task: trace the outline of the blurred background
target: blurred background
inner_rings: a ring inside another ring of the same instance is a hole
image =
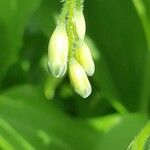
[[[83,99],[75,93],[70,84],[68,75],[61,79],[55,79],[48,73],[47,66],[47,50],[49,39],[56,25],[56,21],[62,5],[59,0],[0,0],[0,149],[3,150],[96,150],[122,150],[126,149],[135,136],[136,136],[149,120],[150,106],[150,23],[150,0],[86,0],[84,10],[87,27],[87,35],[85,40],[92,52],[96,67],[96,71],[94,75],[90,80],[93,90],[92,94],[88,99]]]

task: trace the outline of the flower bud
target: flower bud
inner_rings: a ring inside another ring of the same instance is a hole
[[[82,42],[79,47],[75,52],[75,57],[76,59],[79,63],[84,69],[88,76],[92,76],[94,74],[95,70],[95,65],[93,60],[92,57],[89,47],[83,42]]]
[[[50,71],[53,76],[57,78],[61,77],[65,74],[67,67],[68,51],[68,39],[66,31],[64,27],[58,26],[57,26],[52,35],[49,42],[48,51],[48,66]]]
[[[75,13],[75,20],[77,32],[80,38],[83,40],[85,36],[86,29],[86,25],[84,16],[82,10],[77,10]]]
[[[80,64],[73,58],[69,61],[69,74],[72,86],[73,86],[76,92],[84,98],[86,98],[90,95],[92,90],[91,87],[90,83],[84,70]]]

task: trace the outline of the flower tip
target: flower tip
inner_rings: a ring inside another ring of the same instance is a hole
[[[95,70],[95,66],[92,56],[91,52],[89,48],[85,43],[81,43],[81,46],[76,50],[75,55],[75,56],[77,60],[84,69],[86,73],[88,76],[92,76],[94,74]]]
[[[69,75],[71,82],[71,83],[75,90],[81,97],[86,98],[90,95],[92,90],[91,85],[84,70],[80,64],[74,59],[72,59],[71,61],[70,59],[69,66]]]
[[[53,76],[56,78],[61,78],[61,77],[65,75],[63,74],[65,74],[67,69],[67,65],[58,65],[52,66],[50,62],[48,60],[48,69],[52,75]]]
[[[90,84],[89,88],[85,89],[82,94],[81,96],[85,99],[90,96],[90,95],[92,91],[91,85]]]
[[[95,65],[93,61],[93,65],[92,63],[91,67],[87,68],[87,70],[86,71],[88,76],[93,76],[93,75],[95,71]]]

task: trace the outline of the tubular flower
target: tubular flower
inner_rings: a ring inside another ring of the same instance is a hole
[[[72,58],[69,62],[69,75],[71,82],[71,83],[75,90],[81,97],[86,98],[91,94],[92,89],[90,83],[84,70],[80,64],[73,58],[73,60]]]
[[[85,45],[84,40],[86,29],[86,25],[84,16],[83,11],[83,0],[62,0],[62,2],[64,2],[63,8],[60,15],[57,23],[57,27],[55,29],[50,39],[48,49],[48,68],[51,73],[55,78],[59,78],[61,77],[66,73],[67,69],[67,64],[68,66],[68,70],[71,83],[75,90],[81,97],[86,98],[91,94],[92,88],[87,76],[92,76],[95,70],[95,66],[92,58],[90,50],[86,44]]]
[[[92,76],[94,74],[95,70],[95,65],[93,60],[92,57],[89,47],[83,42],[82,42],[79,47],[75,52],[75,57],[76,59],[84,69],[88,76]]]
[[[82,10],[77,10],[75,14],[75,22],[76,24],[77,32],[80,38],[83,40],[85,36],[86,29],[86,25],[84,16]]]
[[[61,77],[65,74],[67,67],[68,51],[68,38],[65,28],[60,26],[57,26],[52,35],[49,42],[48,51],[48,66],[50,71],[53,76],[57,78]]]

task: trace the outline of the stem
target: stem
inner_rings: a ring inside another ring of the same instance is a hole
[[[67,22],[67,26],[66,28],[68,36],[69,44],[69,58],[70,60],[73,56],[74,43],[75,39],[76,31],[76,27],[74,21],[74,15],[76,3],[76,0],[66,0],[66,3],[70,4],[68,6]]]
[[[59,16],[58,23],[57,22],[58,26],[60,24],[64,24],[65,26],[66,22],[66,18],[68,11],[69,2],[67,1],[66,1],[63,6],[61,13]]]
[[[144,30],[146,37],[147,42],[148,52],[146,60],[145,72],[144,77],[143,86],[141,96],[141,104],[140,111],[146,113],[148,113],[149,96],[150,90],[149,92],[150,86],[150,23],[148,18],[150,18],[147,15],[146,9],[143,2],[141,1],[143,0],[133,0],[133,2],[136,8],[142,22]]]
[[[63,6],[63,8],[58,20],[58,25],[61,25],[62,28],[62,24],[64,26],[67,32],[69,44],[69,56],[68,56],[70,60],[72,58],[74,54],[74,50],[77,46],[79,42],[78,43],[79,39],[79,36],[78,36],[75,22],[74,17],[76,10],[81,10],[82,12],[83,6],[83,0],[66,0]]]

